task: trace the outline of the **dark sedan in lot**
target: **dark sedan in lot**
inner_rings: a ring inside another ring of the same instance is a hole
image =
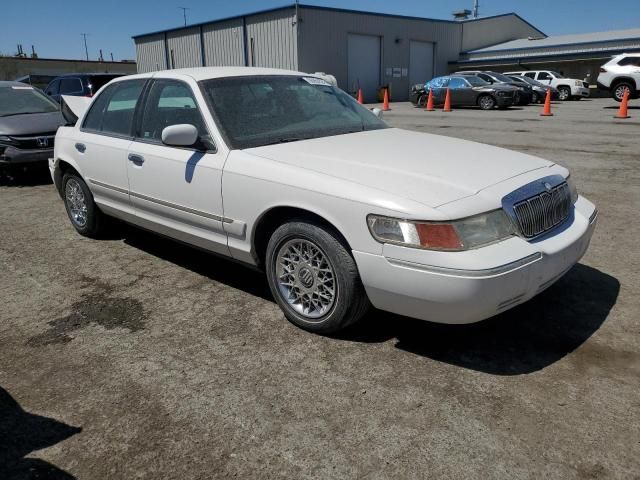
[[[457,75],[472,76],[476,76],[491,84],[495,84],[510,85],[518,89],[514,103],[517,105],[527,105],[532,102],[533,92],[531,86],[522,84],[501,73],[490,71],[462,71],[455,74]]]
[[[526,76],[508,75],[514,82],[524,85],[525,84],[529,85],[532,89],[533,93],[532,103],[541,103],[545,101],[547,90],[551,90],[551,98],[555,100],[559,98],[559,93],[558,89],[548,85],[543,84]]]
[[[76,74],[67,74],[56,78],[48,84],[44,91],[49,96],[59,103],[62,95],[73,96],[82,96],[91,97],[103,86],[112,80],[119,77],[123,76],[123,74],[110,74],[94,73],[92,74],[82,73]]]
[[[46,163],[49,157],[53,154],[54,140],[57,128],[65,123],[57,104],[39,90],[31,86],[17,82],[0,82],[0,169],[6,171],[17,166],[21,167],[38,162]]]
[[[501,109],[507,108],[514,105],[517,88],[509,85],[499,84],[491,84],[478,77],[470,76],[453,75],[434,78],[425,85],[417,85],[411,88],[410,99],[414,105],[423,107],[426,103],[429,90],[433,93],[434,104],[444,104],[447,89],[450,90],[452,106],[478,106],[484,110],[491,110],[497,107]]]

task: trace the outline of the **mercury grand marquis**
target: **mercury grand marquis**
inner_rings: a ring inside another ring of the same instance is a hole
[[[111,216],[177,240],[264,270],[273,296],[288,320],[303,328],[328,335],[357,322],[370,307],[433,322],[460,324],[481,321],[529,300],[561,278],[586,253],[598,216],[594,204],[579,195],[567,169],[548,160],[478,143],[388,127],[377,110],[371,111],[319,76],[285,70],[218,67],[164,71],[117,78],[102,88],[93,99],[70,98],[62,104],[69,123],[58,130],[50,169],[73,226],[82,236],[99,237],[107,224],[104,216]]]

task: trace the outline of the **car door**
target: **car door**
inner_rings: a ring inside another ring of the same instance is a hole
[[[130,199],[127,166],[127,156],[133,136],[134,117],[146,80],[139,79],[119,82],[109,86],[95,99],[84,119],[77,137],[75,147],[76,160],[87,183],[92,191],[96,202],[111,213],[118,216],[135,216]]]
[[[449,81],[449,77],[441,77],[434,79],[430,82],[429,87],[431,89],[433,98],[435,104],[443,104],[445,100],[446,93],[446,89],[448,85]],[[427,92],[428,95],[428,89]]]
[[[145,96],[145,104],[137,129],[137,135],[129,150],[127,166],[132,201],[139,224],[186,242],[220,253],[228,254],[227,237],[224,228],[224,220],[221,190],[223,168],[225,155],[216,151],[205,123],[201,109],[190,85],[180,80],[168,79],[157,79],[152,81]],[[178,147],[165,145],[162,141],[162,132],[166,127],[179,124],[193,124],[199,132],[200,144],[193,147]]]
[[[472,96],[473,94],[471,87],[465,79],[459,77],[455,77],[450,79],[449,83],[449,87],[451,94],[451,99],[452,105],[472,105],[474,104]]]

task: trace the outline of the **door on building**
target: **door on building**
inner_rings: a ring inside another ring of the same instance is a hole
[[[410,52],[409,75],[410,86],[418,84],[424,84],[433,78],[434,50],[434,44],[431,42],[416,41],[412,40],[410,43]]]
[[[377,90],[381,84],[380,80],[381,72],[381,38],[377,36],[353,34],[348,34],[348,92],[355,93],[360,88],[362,89],[365,102],[376,102]]]

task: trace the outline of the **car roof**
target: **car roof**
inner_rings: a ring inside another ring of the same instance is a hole
[[[253,76],[279,75],[302,76],[314,77],[317,75],[296,71],[270,68],[250,67],[199,67],[195,68],[190,68],[167,70],[138,74],[126,76],[113,81],[121,81],[135,79],[157,78],[182,79],[189,77],[196,81],[230,77]]]
[[[20,82],[14,81],[0,81],[0,88],[6,88],[14,86],[17,87],[17,86],[24,87],[30,87],[35,89],[36,88],[28,84]]]

